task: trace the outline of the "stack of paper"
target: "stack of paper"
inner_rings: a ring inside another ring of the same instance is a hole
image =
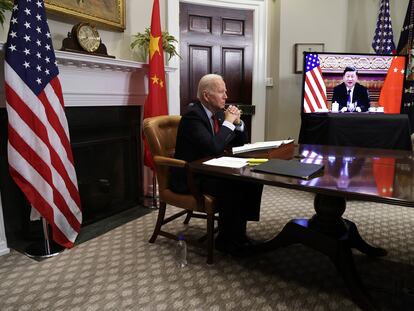
[[[233,147],[232,149],[232,153],[235,154],[259,150],[269,149],[273,148],[277,148],[284,144],[286,144],[290,143],[294,141],[292,138],[288,140],[269,141],[265,142],[258,142],[250,144],[246,144],[242,146],[238,147]]]
[[[244,158],[228,157],[219,157],[221,158],[216,158],[203,162],[203,164],[215,166],[227,167],[232,168],[240,168],[246,166],[248,163],[248,159]]]

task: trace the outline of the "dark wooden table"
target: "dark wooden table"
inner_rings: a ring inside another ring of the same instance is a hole
[[[238,169],[211,166],[202,164],[205,159],[190,163],[190,169],[195,173],[240,180],[293,189],[315,193],[314,208],[317,213],[310,219],[294,219],[288,222],[279,234],[268,241],[254,247],[252,251],[259,252],[272,250],[292,244],[299,243],[309,246],[327,255],[335,265],[343,278],[355,303],[363,310],[375,310],[377,307],[364,287],[355,267],[351,249],[355,248],[369,256],[383,256],[388,253],[383,249],[371,246],[359,235],[357,227],[352,221],[341,218],[346,208],[346,199],[356,199],[410,207],[414,207],[414,153],[410,151],[315,145],[302,145],[295,146],[292,156],[292,160],[310,163],[324,164],[324,171],[319,175],[309,180],[255,172],[248,166]]]

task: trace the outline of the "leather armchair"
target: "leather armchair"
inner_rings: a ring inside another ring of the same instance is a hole
[[[213,197],[200,193],[195,186],[191,172],[189,172],[187,162],[182,160],[174,159],[177,131],[181,116],[156,116],[158,117],[146,118],[143,123],[143,131],[154,161],[156,177],[158,181],[160,204],[157,221],[152,235],[149,242],[153,244],[159,235],[178,240],[178,236],[162,229],[164,225],[177,218],[186,215],[184,222],[187,225],[192,217],[207,219],[207,234],[196,241],[186,241],[190,244],[195,244],[200,246],[202,241],[207,239],[207,264],[213,264],[214,238],[214,220],[218,218],[215,215],[216,211]],[[169,188],[170,168],[175,167],[187,168],[188,181],[191,192],[188,194],[175,193]],[[184,210],[170,216],[165,219],[167,204],[181,208]]]

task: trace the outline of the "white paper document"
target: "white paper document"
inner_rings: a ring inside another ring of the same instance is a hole
[[[250,144],[246,144],[242,146],[238,147],[234,147],[232,148],[232,152],[233,154],[237,154],[245,152],[260,150],[273,148],[277,148],[284,144],[288,144],[294,141],[293,139],[289,139],[287,140],[270,141],[262,142],[258,142]]]
[[[227,167],[232,168],[240,168],[246,166],[248,163],[248,159],[244,158],[228,157],[219,157],[221,158],[216,158],[203,162],[203,164],[215,166]]]

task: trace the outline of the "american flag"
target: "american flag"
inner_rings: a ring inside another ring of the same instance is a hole
[[[326,88],[325,84],[323,80],[318,54],[311,53],[306,55],[305,60],[306,65],[305,74],[304,104],[304,112],[314,112],[327,111],[327,105]]]
[[[391,19],[390,15],[389,0],[380,0],[380,6],[374,36],[372,43],[372,46],[376,54],[391,54],[395,52],[395,45],[393,39],[393,33]]]
[[[54,241],[67,248],[72,247],[81,226],[82,216],[76,176],[69,138],[68,126],[64,110],[64,102],[60,83],[58,77],[58,70],[46,17],[43,0],[19,0],[14,3],[5,51],[5,82],[6,102],[8,117],[8,159],[10,172],[13,179],[23,192],[30,203],[46,220],[51,226]]]

